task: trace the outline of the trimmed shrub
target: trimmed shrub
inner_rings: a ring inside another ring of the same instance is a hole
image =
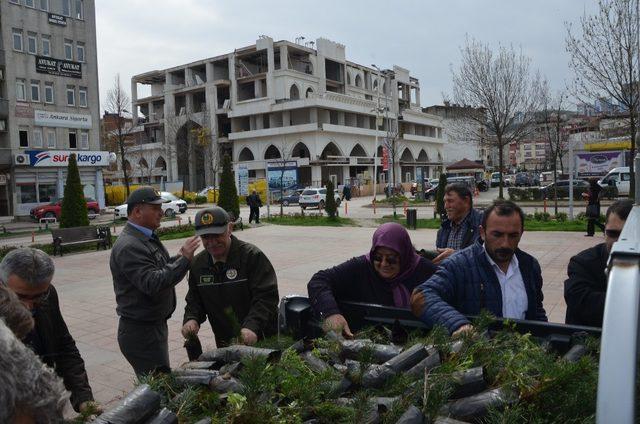
[[[75,154],[69,155],[69,162],[67,172],[67,178],[64,191],[64,196],[62,201],[60,223],[60,228],[68,228],[85,226],[89,226],[88,212],[86,203],[83,192],[83,188],[81,183]]]
[[[437,213],[442,220],[446,213],[444,205],[444,191],[447,184],[447,174],[440,174],[439,181],[436,196],[436,207],[433,213]]]
[[[199,205],[207,202],[207,196],[196,196],[195,199],[195,204]]]
[[[559,212],[559,213],[555,215],[555,217],[556,221],[561,222],[566,222],[568,219],[568,214],[564,212]]]
[[[551,217],[551,215],[547,212],[535,212],[534,215],[534,220],[545,222],[546,222],[550,221]]]
[[[232,213],[236,219],[240,216],[239,209],[239,200],[232,170],[231,159],[228,154],[223,157],[223,167],[220,182],[218,207],[219,206],[225,209],[228,213]]]

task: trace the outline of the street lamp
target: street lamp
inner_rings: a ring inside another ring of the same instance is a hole
[[[377,170],[377,162],[378,134],[379,128],[382,123],[382,117],[380,113],[380,84],[377,84],[376,88],[377,98],[377,107],[375,108],[376,116],[375,140],[374,145],[374,165],[373,188],[373,203],[377,202],[376,201]],[[374,64],[370,65],[381,73],[382,71]],[[375,206],[374,208],[374,215],[375,213]]]

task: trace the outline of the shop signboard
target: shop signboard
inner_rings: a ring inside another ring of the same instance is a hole
[[[57,76],[76,78],[82,78],[82,64],[79,62],[65,60],[42,56],[36,56],[35,58],[36,72]]]
[[[606,175],[608,171],[616,167],[624,166],[623,152],[619,151],[611,151],[607,152],[576,153],[576,167],[579,177],[600,176]]]
[[[91,129],[92,127],[92,122],[91,115],[59,112],[40,110],[35,110],[35,125],[39,126],[68,128]]]
[[[281,184],[284,191],[290,190],[296,188],[298,181],[298,172],[297,161],[281,161],[268,162],[267,167],[267,175],[269,190],[272,191],[280,190]]]
[[[67,26],[67,18],[63,15],[52,13],[48,13],[48,23],[50,24],[62,26]]]
[[[237,171],[238,177],[238,194],[241,196],[246,196],[249,194],[248,189],[249,182],[248,179],[248,168],[246,164],[240,164]]]
[[[26,150],[24,154],[29,155],[29,165],[33,167],[67,167],[70,154],[75,154],[78,166],[83,167],[89,166],[100,167],[108,166],[110,162],[109,152],[105,151],[79,151],[41,150]]]

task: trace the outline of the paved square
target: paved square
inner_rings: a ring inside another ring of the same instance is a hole
[[[99,402],[108,404],[133,388],[134,373],[120,352],[116,340],[117,317],[115,311],[115,300],[109,266],[110,251],[100,251],[55,258],[56,270],[54,284],[58,290],[63,315],[87,365],[90,383]],[[277,272],[280,295],[297,294],[306,295],[306,285],[314,272],[368,252],[374,228],[292,227],[268,225],[235,233],[239,238],[256,245],[269,257]],[[519,247],[538,258],[542,267],[544,280],[545,308],[551,321],[564,322],[565,307],[563,296],[563,283],[566,276],[566,267],[572,255],[603,240],[601,235],[593,238],[585,238],[582,233],[538,232],[526,232]],[[178,305],[175,313],[169,322],[169,346],[172,367],[187,360],[180,331],[187,285],[186,280],[177,285]],[[417,248],[432,248],[435,244],[436,230],[419,230],[409,232]],[[204,349],[215,347],[210,325],[204,324],[200,333]],[[171,254],[177,252],[183,241],[174,240],[164,243]]]

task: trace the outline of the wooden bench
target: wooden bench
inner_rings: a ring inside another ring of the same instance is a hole
[[[86,226],[82,227],[78,227],[58,229],[51,229],[53,239],[54,251],[54,257],[58,252],[62,257],[63,251],[63,247],[87,243],[97,242],[97,246],[96,251],[102,248],[106,249],[111,247],[111,237],[110,228],[105,226],[101,227],[97,226]]]

